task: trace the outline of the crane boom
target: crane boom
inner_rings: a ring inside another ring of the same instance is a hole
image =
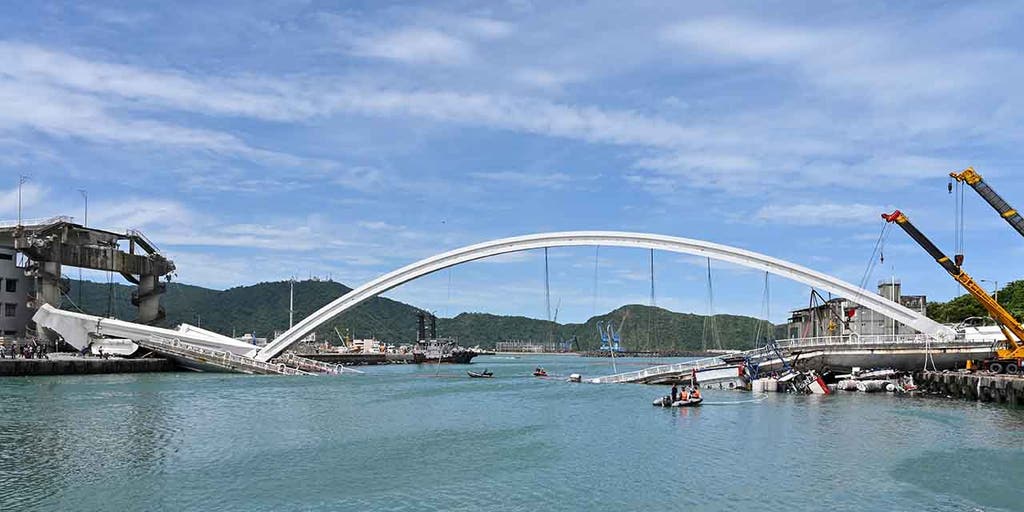
[[[993,189],[984,180],[980,174],[975,171],[972,167],[970,167],[959,173],[951,172],[949,176],[959,182],[968,184],[1020,234],[1024,237],[1024,218],[1013,208]]]
[[[894,223],[898,225],[931,256],[982,305],[999,326],[1006,338],[1010,349],[1006,354],[999,355],[1005,357],[1012,353],[1014,357],[1019,357],[1024,351],[1024,327],[1007,311],[1001,306],[970,276],[959,267],[912,224],[909,220],[899,209],[889,214],[882,214],[882,218],[887,222]]]

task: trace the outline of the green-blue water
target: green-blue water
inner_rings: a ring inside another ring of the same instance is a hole
[[[488,357],[468,366],[398,366],[365,368],[366,374],[337,377],[266,377],[192,373],[0,379],[0,511],[42,510],[123,511],[194,510],[526,510],[746,510],[752,508],[798,510],[1024,510],[1024,410],[947,400],[855,394],[828,397],[771,395],[759,401],[743,391],[707,391],[702,409],[660,409],[649,404],[667,388],[635,385],[590,385],[528,376],[538,362],[560,377],[577,370],[588,377],[609,372],[609,360],[535,356],[516,359]],[[493,370],[495,379],[468,379],[466,369]]]

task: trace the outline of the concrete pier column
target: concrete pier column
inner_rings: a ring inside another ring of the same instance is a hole
[[[61,305],[62,296],[60,279],[61,275],[61,264],[58,262],[40,262],[36,277],[36,299],[37,307],[45,303],[57,308]]]
[[[157,322],[163,318],[160,308],[160,294],[164,291],[160,285],[158,276],[152,275],[142,275],[139,279],[137,294],[138,320],[139,323],[150,324]]]

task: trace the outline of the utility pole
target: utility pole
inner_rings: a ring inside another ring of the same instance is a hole
[[[88,193],[86,189],[77,189],[80,193],[84,200],[84,213],[83,226],[87,228],[88,222]]]
[[[998,304],[998,301],[999,281],[997,280],[980,279],[977,281],[988,283],[992,283],[994,286],[994,299]]]
[[[88,194],[86,189],[78,189],[84,200],[84,212],[83,227],[87,227],[88,223]],[[80,311],[82,308],[82,268],[78,267],[78,292],[77,296],[78,300],[77,305]]]
[[[22,224],[22,190],[23,186],[29,179],[29,177],[25,175],[19,175],[18,198],[18,226],[20,227]]]
[[[294,305],[294,277],[292,277],[289,282],[290,284],[289,310],[289,329],[291,329],[293,325]]]

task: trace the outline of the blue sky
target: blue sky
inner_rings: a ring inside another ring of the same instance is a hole
[[[953,200],[946,192],[946,172],[973,164],[1011,203],[1024,204],[1022,165],[1022,9],[1020,4],[940,2],[704,2],[365,2],[276,1],[268,2],[83,3],[38,2],[7,9],[0,21],[0,218],[15,218],[17,174],[32,176],[24,191],[26,217],[82,213],[81,188],[90,194],[90,225],[142,229],[179,264],[178,281],[220,288],[295,276],[324,275],[354,285],[422,257],[473,242],[539,231],[585,229],[644,231],[712,240],[788,259],[858,283],[880,228],[879,212],[900,207],[947,252],[953,249]],[[468,310],[544,317],[543,259],[535,253],[470,264],[401,287],[388,295],[449,314]],[[647,253],[602,249],[594,288],[594,249],[552,249],[552,303],[562,302],[559,320],[577,321],[625,302],[648,302]],[[967,268],[975,277],[1003,282],[1020,277],[1024,242],[970,191],[966,200]],[[886,242],[886,260],[869,281],[898,275],[907,291],[945,300],[957,291],[951,280],[898,230]],[[657,254],[657,303],[675,310],[706,311],[703,262],[672,254]],[[761,312],[761,275],[715,263],[716,311],[749,314]],[[771,315],[776,322],[807,300],[807,287],[773,279]]]

